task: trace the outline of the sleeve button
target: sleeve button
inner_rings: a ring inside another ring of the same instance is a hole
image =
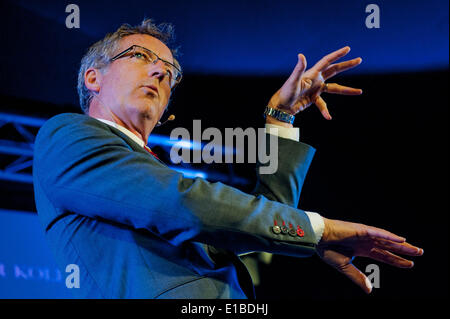
[[[303,237],[304,235],[304,231],[299,227],[301,226],[297,226],[297,230],[296,232],[299,237]]]
[[[280,226],[276,225],[272,227],[272,231],[276,234],[280,234],[281,231]]]

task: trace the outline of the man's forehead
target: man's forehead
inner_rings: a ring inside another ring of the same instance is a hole
[[[148,49],[154,52],[161,58],[170,62],[173,61],[173,57],[171,51],[163,42],[156,38],[146,34],[135,34],[126,36],[120,40],[119,45],[119,52],[124,50],[128,48],[133,45],[138,45]]]

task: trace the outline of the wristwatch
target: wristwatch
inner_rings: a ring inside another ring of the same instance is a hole
[[[292,115],[282,111],[266,106],[264,113],[264,117],[266,117],[268,115],[277,119],[284,122],[288,123],[293,124],[294,120],[295,120],[295,116]]]

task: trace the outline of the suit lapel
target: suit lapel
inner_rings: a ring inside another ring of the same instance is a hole
[[[167,165],[158,158],[153,156],[146,150],[120,130],[116,128],[101,122],[104,126],[105,126],[113,133],[121,138],[129,145],[132,150],[147,155],[145,156],[149,156],[152,158],[165,165]]]

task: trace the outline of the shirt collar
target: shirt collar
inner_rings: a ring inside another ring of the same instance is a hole
[[[140,138],[124,127],[114,122],[108,120],[97,118],[96,119],[119,130],[129,137],[139,145],[143,148],[145,147],[145,142],[140,139]]]

